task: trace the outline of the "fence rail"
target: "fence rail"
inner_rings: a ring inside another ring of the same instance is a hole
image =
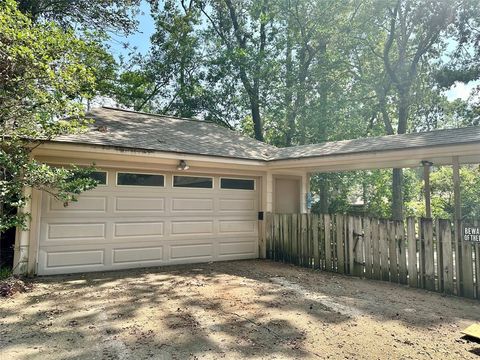
[[[408,218],[405,222],[339,214],[330,215],[298,214],[274,214],[270,213],[266,215],[267,239],[267,258],[274,260],[337,273],[404,284],[414,287],[471,298],[480,299],[480,243],[462,241],[461,234],[464,224],[442,219]]]

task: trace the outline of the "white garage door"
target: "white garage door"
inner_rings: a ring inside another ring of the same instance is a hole
[[[65,206],[44,193],[42,204],[38,266],[39,275],[120,269],[135,267],[254,258],[258,257],[258,202],[257,181],[253,178],[240,178],[198,175],[138,173],[120,170],[96,173],[97,178],[106,184],[83,194],[78,201]]]

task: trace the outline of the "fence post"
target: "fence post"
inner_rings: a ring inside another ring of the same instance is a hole
[[[326,261],[325,268],[328,272],[333,270],[333,264],[331,240],[331,219],[329,214],[325,214],[324,216],[325,232],[325,259]]]

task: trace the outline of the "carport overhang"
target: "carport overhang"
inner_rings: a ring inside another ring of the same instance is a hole
[[[428,161],[438,166],[445,165],[453,165],[457,157],[459,164],[480,163],[480,142],[472,142],[468,143],[452,144],[440,146],[433,146],[425,145],[414,148],[377,151],[366,151],[344,154],[336,154],[277,160],[268,163],[269,170],[274,171],[290,170],[303,171],[310,173],[339,172],[343,171],[364,170],[392,168],[413,168],[421,166],[423,161]]]

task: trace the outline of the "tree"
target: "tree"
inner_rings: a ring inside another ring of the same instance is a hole
[[[206,4],[202,4],[202,13],[209,20],[210,34],[217,37],[213,42],[216,46],[216,50],[223,53],[226,64],[231,69],[241,82],[248,100],[254,129],[254,135],[257,140],[264,141],[263,123],[261,114],[262,96],[261,91],[266,89],[266,82],[269,65],[267,53],[268,49],[267,29],[271,22],[271,9],[272,5],[268,0],[250,1],[214,0],[207,3],[212,11],[208,10]]]
[[[395,103],[396,113],[394,119],[384,113],[385,128],[387,133],[405,134],[409,128],[409,113],[413,100],[413,88],[418,78],[419,68],[423,66],[430,66],[434,59],[439,57],[439,50],[444,44],[450,28],[457,19],[464,2],[444,0],[440,1],[395,0],[386,2],[382,1],[374,1],[374,9],[379,15],[376,19],[375,25],[385,29],[385,38],[379,52],[377,44],[371,44],[371,48],[382,61],[385,77],[381,86],[382,92],[379,98],[381,106],[389,94]],[[401,219],[403,215],[403,180],[402,169],[395,168],[393,172],[392,181],[392,216],[396,219]]]
[[[136,30],[137,24],[135,19],[135,15],[138,11],[139,0],[98,0],[94,1],[86,0],[15,0],[18,5],[18,10],[31,18],[33,22],[46,21],[51,21],[57,24],[64,29],[70,29],[80,26],[81,30],[95,31],[99,32],[120,31],[125,34],[132,33]]]
[[[199,83],[202,77],[200,52],[198,50],[200,46],[198,37],[194,32],[194,27],[199,24],[200,10],[194,0],[177,2],[169,0],[164,2],[160,5],[156,2],[152,2],[152,14],[157,30],[151,38],[151,49],[146,57],[137,56],[132,59],[133,68],[120,75],[116,96],[119,101],[139,111],[149,110],[164,113],[170,113],[178,116],[191,117],[202,111],[202,95],[203,89]]]
[[[87,42],[76,37],[72,30],[64,30],[51,23],[35,23],[17,9],[16,4],[13,0],[6,0],[0,4],[0,132],[1,136],[0,151],[0,231],[16,226],[23,229],[26,225],[29,214],[21,211],[29,198],[23,192],[24,187],[31,187],[47,191],[57,198],[65,202],[75,200],[78,194],[95,186],[97,182],[87,177],[91,169],[67,168],[57,168],[41,163],[31,158],[31,151],[39,144],[63,134],[71,134],[82,130],[86,124],[83,118],[83,105],[78,99],[91,97],[95,90],[95,69],[88,67],[102,50],[97,43]]]

